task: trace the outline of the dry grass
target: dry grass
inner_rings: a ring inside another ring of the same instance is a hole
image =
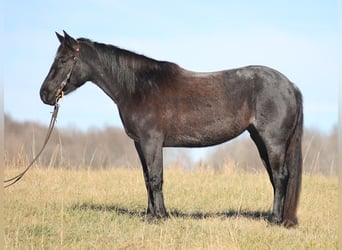
[[[86,170],[70,170],[34,168],[17,184],[4,191],[5,249],[337,249],[337,200],[338,192],[337,177],[311,176],[304,176],[301,199],[298,215],[300,223],[297,228],[288,230],[282,227],[269,225],[265,218],[269,213],[272,203],[272,189],[266,174],[251,174],[234,171],[224,171],[217,173],[204,169],[191,172],[186,172],[176,169],[165,170],[164,194],[166,205],[171,215],[170,219],[153,222],[145,220],[143,216],[147,202],[142,173],[140,169]],[[8,170],[4,172],[8,177],[19,170]]]

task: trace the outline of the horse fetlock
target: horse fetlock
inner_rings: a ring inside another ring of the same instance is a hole
[[[159,218],[162,218],[167,216],[167,214],[166,209],[164,204],[163,193],[160,191],[155,191],[157,192],[153,192],[153,197],[154,203],[153,201],[154,209],[154,215]]]

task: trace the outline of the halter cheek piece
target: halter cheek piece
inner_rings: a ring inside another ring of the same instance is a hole
[[[62,98],[64,94],[63,90],[67,83],[70,79],[74,68],[77,62],[78,58],[79,57],[75,56],[73,58],[73,63],[66,77],[60,84],[59,88],[57,89],[56,96],[56,104]],[[75,50],[78,51],[79,51],[79,48]]]

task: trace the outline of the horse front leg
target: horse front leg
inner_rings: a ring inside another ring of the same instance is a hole
[[[165,208],[163,194],[162,190],[163,180],[163,165],[162,148],[161,143],[156,143],[155,141],[151,141],[142,145],[142,144],[135,141],[135,146],[141,161],[142,166],[143,168],[145,183],[148,195],[148,203],[147,214],[158,218],[167,217],[168,215]]]
[[[135,144],[136,149],[140,159],[143,171],[144,179],[147,192],[148,196],[148,203],[147,214],[152,214],[154,213],[154,209],[152,203],[152,199],[151,199],[153,196],[149,187],[149,178],[148,169],[145,158],[140,145],[138,142],[134,142]]]

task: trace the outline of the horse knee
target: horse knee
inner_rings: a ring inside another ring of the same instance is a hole
[[[163,181],[161,177],[157,176],[151,176],[149,179],[149,185],[152,191],[161,191],[162,189]]]

